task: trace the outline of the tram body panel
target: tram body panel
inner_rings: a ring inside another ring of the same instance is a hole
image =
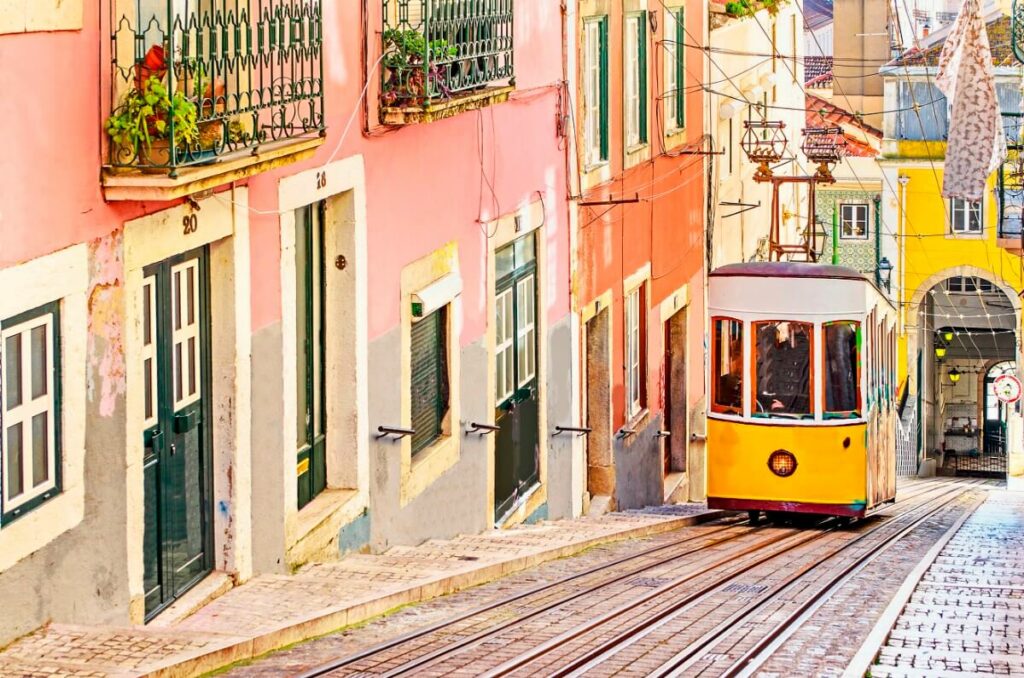
[[[722,509],[789,511],[855,516],[862,515],[868,505],[868,486],[867,423],[836,426],[791,426],[727,421],[711,418],[708,422],[708,447],[715,452],[708,457],[709,507]],[[771,472],[769,457],[778,450],[789,451],[797,462],[792,475],[782,477]]]
[[[712,272],[709,284],[710,335],[708,437],[708,504],[714,508],[860,516],[873,507],[895,499],[896,396],[896,312],[890,300],[860,273],[843,267],[789,262],[760,262],[725,266]]]

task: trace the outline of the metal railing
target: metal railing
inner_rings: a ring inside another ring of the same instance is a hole
[[[499,84],[514,84],[513,35],[513,0],[383,0],[381,103],[386,107],[420,107]]]
[[[896,440],[897,466],[897,477],[903,477],[917,476],[920,461],[917,446],[917,433],[918,413],[916,400],[909,400],[901,416],[897,418],[897,436]]]
[[[111,0],[112,32],[112,114],[105,126],[110,139],[110,165],[166,171],[174,176],[178,168],[206,163],[225,155],[241,151],[257,152],[262,146],[276,142],[322,135],[325,129],[322,51],[323,26],[320,0]]]

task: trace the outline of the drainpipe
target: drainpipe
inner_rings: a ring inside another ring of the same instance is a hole
[[[838,212],[834,203],[833,207],[832,222],[832,240],[833,244],[832,251],[832,265],[839,265],[839,231]]]
[[[874,205],[875,251],[875,260],[876,266],[875,271],[876,283],[879,288],[883,287],[880,273],[881,249],[880,216],[881,194],[874,196]]]
[[[905,282],[906,240],[905,236],[906,230],[906,206],[907,186],[910,180],[908,176],[900,175],[897,180],[900,185],[898,230],[897,239],[897,245],[899,253],[899,274],[900,278],[899,301],[900,333],[905,334],[906,321]]]

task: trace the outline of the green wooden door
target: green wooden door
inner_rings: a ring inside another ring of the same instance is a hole
[[[302,508],[326,488],[325,355],[325,274],[324,239],[325,203],[321,202],[299,209],[296,215],[296,235],[297,395],[297,486],[298,508]]]
[[[500,521],[539,480],[539,412],[537,380],[537,286],[535,237],[530,234],[496,252],[496,401],[495,424],[500,427],[495,440],[495,520]]]
[[[209,346],[207,251],[203,248],[146,268],[142,296],[143,349],[140,356],[143,372],[145,432],[144,475],[144,574],[146,618],[151,618],[198,581],[211,569],[209,515],[211,490],[210,467],[210,432],[208,428]]]

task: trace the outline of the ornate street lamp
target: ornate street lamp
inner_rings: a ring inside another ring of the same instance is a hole
[[[877,282],[880,286],[884,286],[887,292],[891,292],[891,277],[893,269],[893,266],[887,257],[883,257],[877,264],[876,276]]]
[[[956,384],[960,380],[961,376],[961,372],[955,367],[954,367],[948,372],[948,376],[952,384]]]
[[[945,357],[947,352],[946,346],[942,344],[937,344],[935,347],[935,354],[937,358],[941,359]]]

